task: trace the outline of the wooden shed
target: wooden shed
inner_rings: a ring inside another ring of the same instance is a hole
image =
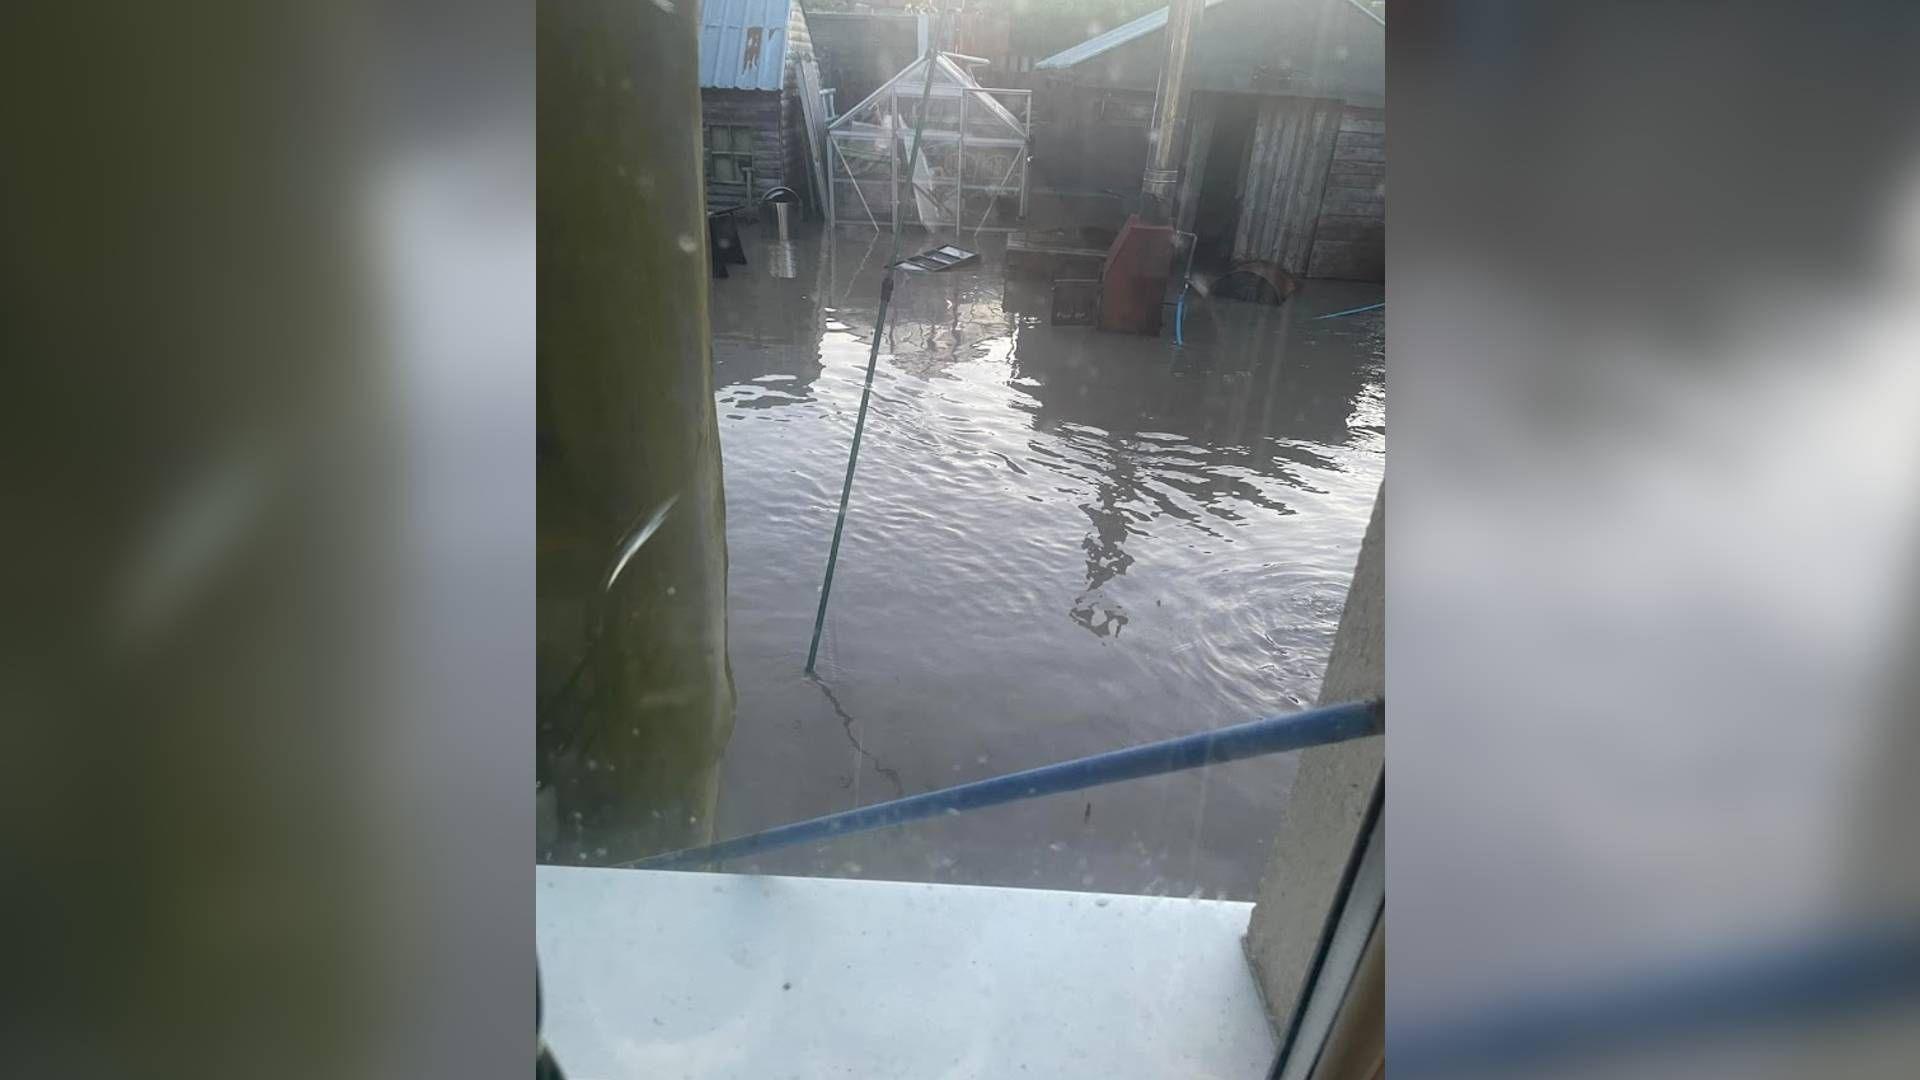
[[[825,170],[815,156],[825,127],[824,107],[819,96],[819,79],[805,15],[798,0],[702,0],[699,52],[706,199],[709,210],[758,204],[772,189],[792,187],[807,202],[817,206]]]
[[[1384,18],[1377,8],[1352,0],[1207,0],[1189,69],[1192,89],[1177,227],[1197,234],[1196,264],[1217,266],[1248,260],[1271,262],[1298,276],[1384,281],[1385,175]],[[1040,61],[1033,138],[1035,183],[1072,191],[1118,195],[1117,211],[1139,190],[1166,39],[1167,10],[1163,8]]]

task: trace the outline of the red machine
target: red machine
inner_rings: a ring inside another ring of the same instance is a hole
[[[1102,277],[1099,329],[1153,335],[1159,334],[1174,248],[1174,231],[1171,227],[1144,224],[1138,214],[1131,215],[1107,252]]]

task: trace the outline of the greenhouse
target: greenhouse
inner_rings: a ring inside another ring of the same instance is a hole
[[[891,229],[895,224],[919,224],[933,231],[976,232],[1013,229],[1026,210],[1031,91],[983,88],[967,70],[985,61],[953,53],[940,53],[914,61],[828,126],[830,214],[837,224]],[[920,154],[909,174],[908,160],[924,91],[927,111]],[[933,64],[931,85],[927,84],[927,64]]]

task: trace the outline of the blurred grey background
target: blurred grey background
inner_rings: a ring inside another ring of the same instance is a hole
[[[1397,518],[1389,553],[1389,1056],[1403,1075],[1496,1075],[1911,1076],[1916,983],[1914,797],[1915,511],[1920,485],[1920,131],[1915,9],[1908,5],[1628,4],[1400,4],[1390,18],[1389,364],[1395,433],[1388,472]],[[1820,941],[1878,935],[1905,945],[1891,1014],[1845,1001],[1847,972],[1785,975],[1781,987],[1845,1006],[1817,1018],[1801,1002],[1763,1016],[1759,974],[1703,989],[1691,981]],[[1463,1072],[1465,1032],[1493,1033]],[[1720,1022],[1660,1025],[1664,1018],[1718,1011]],[[1632,1006],[1602,1023],[1608,994]]]
[[[523,1074],[532,1048],[533,205],[531,8],[515,3],[258,5],[217,1],[185,5],[9,4],[0,12],[4,303],[6,555],[0,756],[0,911],[9,929],[5,1072],[22,1076],[463,1076]]]

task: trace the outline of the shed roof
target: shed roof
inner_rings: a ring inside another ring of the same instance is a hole
[[[1380,14],[1359,0],[1208,0],[1188,66],[1192,90],[1337,99],[1361,108],[1384,105],[1384,21]],[[1164,63],[1167,10],[1163,8],[1040,61],[1035,67],[1052,79],[1088,87],[1153,92]]]
[[[794,0],[701,0],[701,22],[699,34],[699,83],[702,88],[778,91],[783,85],[788,39],[787,29]]]
[[[1169,18],[1169,8],[1163,7],[1036,62],[1034,66],[1039,69],[1062,69],[1071,67],[1164,28]],[[1211,8],[1226,0],[1206,0],[1206,7]]]
[[[1038,69],[1059,70],[1069,68],[1165,28],[1169,15],[1169,7],[1163,7],[1038,61],[1034,66]],[[1373,21],[1384,26],[1384,19],[1375,8],[1383,5],[1365,6],[1358,0],[1347,0],[1349,5]],[[1206,8],[1211,9],[1226,0],[1206,0]]]

